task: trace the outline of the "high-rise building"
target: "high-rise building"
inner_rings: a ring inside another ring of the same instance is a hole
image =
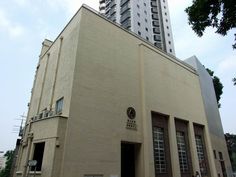
[[[100,5],[99,9],[102,14],[112,21],[118,23],[123,27],[134,32],[153,44],[157,47],[172,55],[175,55],[175,53],[172,33],[169,13],[167,0],[99,0]]]

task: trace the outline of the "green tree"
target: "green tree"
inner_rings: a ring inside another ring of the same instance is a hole
[[[185,11],[187,12],[188,16],[188,21],[191,27],[197,35],[201,37],[206,28],[207,27],[211,27],[216,28],[216,33],[220,34],[224,36],[227,35],[227,32],[232,29],[236,27],[236,1],[234,0],[193,0],[193,4],[191,6],[187,7]],[[235,50],[236,48],[236,43],[232,45]],[[236,37],[236,33],[235,36]]]
[[[220,81],[220,79],[216,76],[214,76],[214,72],[211,70],[207,68],[206,69],[207,71],[212,78],[215,91],[217,102],[219,109],[221,106],[220,102],[221,96],[223,93],[223,85]]]
[[[236,171],[236,135],[227,133],[225,134],[225,138],[227,146],[230,159],[232,165],[233,171]]]
[[[236,84],[236,78],[233,78],[233,82],[235,86]]]
[[[10,173],[13,160],[14,156],[14,151],[10,150],[11,151],[7,151],[4,155],[4,157],[8,158],[7,159],[6,161],[6,165],[5,167],[2,171],[1,169],[0,176],[1,177],[10,177]]]

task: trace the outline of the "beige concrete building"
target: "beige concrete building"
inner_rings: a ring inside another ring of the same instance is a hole
[[[208,126],[209,122],[207,116],[198,70],[183,62],[165,53],[136,35],[111,22],[86,6],[83,5],[59,35],[54,42],[47,40],[43,42],[42,50],[36,72],[29,109],[27,121],[19,152],[15,175],[17,177],[35,176],[46,177],[190,177],[200,175],[204,177],[212,177],[223,176],[222,170],[214,156],[213,150],[222,152],[224,157],[222,161],[229,177],[231,171],[225,144],[221,136],[212,137]],[[37,161],[36,168],[34,164],[33,159]]]

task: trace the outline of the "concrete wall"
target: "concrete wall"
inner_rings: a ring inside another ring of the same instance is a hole
[[[28,115],[21,147],[19,151],[20,153],[18,160],[17,174],[20,176],[24,176],[28,173],[27,162],[33,157],[34,143],[39,142],[45,142],[45,146],[44,157],[42,167],[42,173],[38,174],[43,177],[58,176],[63,154],[64,140],[67,124],[67,120],[55,120],[55,109],[56,101],[61,98],[64,97],[62,114],[59,116],[67,118],[69,117],[70,104],[72,87],[73,76],[75,65],[76,54],[78,42],[78,35],[80,19],[80,15],[77,15],[66,27],[47,50],[43,46],[42,50],[37,68],[33,87]],[[53,115],[46,118],[42,117],[42,119],[36,118],[34,117],[43,112],[45,108],[54,112]],[[55,160],[59,160],[56,163]]]
[[[105,176],[120,175],[120,145],[122,141],[139,143],[142,144],[139,156],[140,160],[140,171],[136,176],[154,176],[154,168],[151,123],[151,111],[154,111],[170,115],[170,125],[171,131],[170,136],[172,159],[172,164],[178,164],[178,157],[175,132],[174,127],[174,118],[177,117],[189,121],[190,142],[192,142],[192,148],[191,152],[193,161],[194,171],[199,169],[194,138],[192,123],[197,123],[205,126],[205,137],[212,176],[216,176],[216,171],[215,166],[210,162],[214,161],[210,139],[198,77],[195,71],[181,62],[169,57],[161,52],[157,49],[153,48],[138,38],[117,27],[86,9],[82,7],[81,12],[83,14],[81,19],[78,49],[71,104],[70,120],[68,123],[66,138],[64,162],[61,176],[82,176],[85,174],[102,174]],[[126,129],[126,120],[127,122],[126,109],[130,106],[134,107],[137,112],[136,122],[138,127],[136,131]],[[177,165],[173,165],[173,172],[176,176],[180,176],[180,172]]]
[[[42,172],[38,176],[47,177],[52,176],[59,177],[82,177],[86,174],[101,174],[105,177],[121,176],[121,142],[135,143],[138,147],[137,152],[136,177],[154,177],[154,166],[152,134],[151,111],[169,115],[168,125],[169,129],[169,138],[171,150],[171,160],[174,177],[181,177],[180,173],[176,139],[175,118],[187,121],[193,171],[199,171],[199,167],[195,141],[193,123],[204,125],[204,136],[209,164],[212,177],[217,176],[212,150],[212,146],[201,91],[198,75],[194,69],[182,62],[167,55],[158,49],[148,44],[140,38],[113,24],[86,7],[82,7],[44,55],[41,56],[32,94],[28,120],[19,163],[19,176],[27,174],[24,168],[25,163],[33,156],[33,143],[46,141]],[[56,100],[64,96],[62,116],[53,118],[30,121],[30,117],[41,112],[45,107],[54,109]],[[134,107],[136,111],[136,120],[137,130],[126,129],[127,119],[126,111],[128,107]]]
[[[232,175],[232,170],[225,139],[224,134],[224,133],[220,116],[217,103],[214,87],[211,76],[208,73],[205,68],[199,61],[195,56],[194,56],[186,60],[185,60],[185,61],[195,68],[196,68],[197,71],[199,75],[199,80],[201,88],[201,91],[204,103],[205,110],[209,129],[212,145],[213,148],[216,152],[217,158],[214,160],[216,165],[217,173],[223,176],[219,160],[219,152],[222,152],[224,161],[226,166],[227,173],[228,175]]]

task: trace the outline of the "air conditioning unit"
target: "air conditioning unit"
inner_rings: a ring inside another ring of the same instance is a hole
[[[49,110],[45,110],[43,114],[44,116],[42,117],[46,118],[49,117],[50,111]]]
[[[49,110],[48,117],[51,117],[55,115],[55,112],[51,110],[50,112]]]
[[[34,121],[39,119],[39,115],[35,115],[37,116],[34,116]]]

